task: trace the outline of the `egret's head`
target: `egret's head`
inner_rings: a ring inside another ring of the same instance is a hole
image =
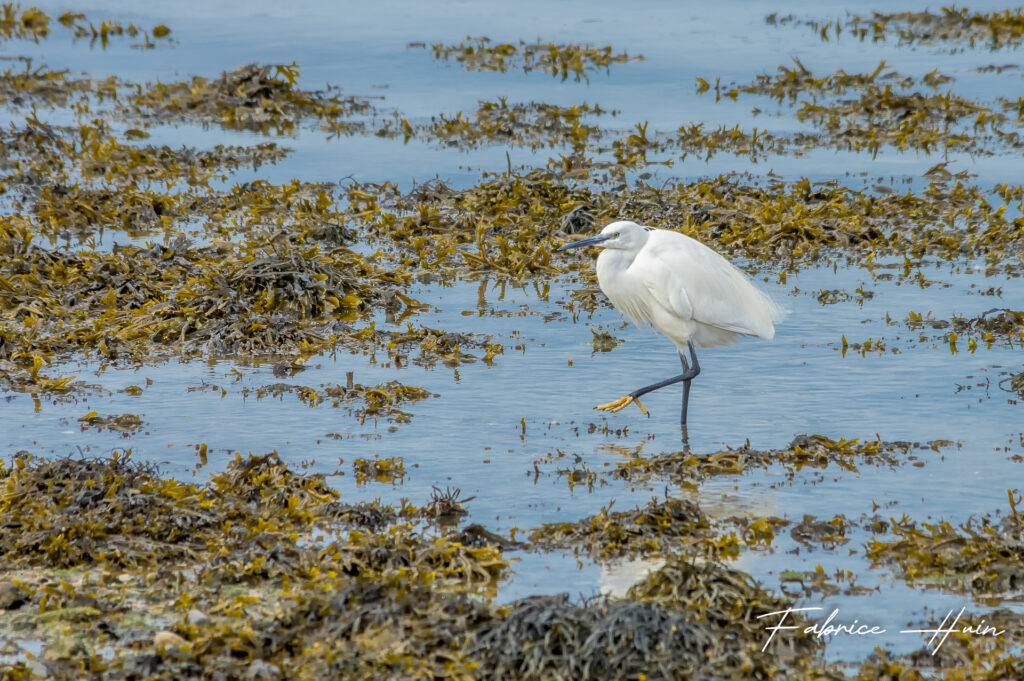
[[[600,234],[595,236],[563,245],[558,250],[565,250],[594,245],[599,245],[607,249],[632,250],[639,250],[648,237],[647,232],[643,226],[631,221],[616,221],[603,228]]]

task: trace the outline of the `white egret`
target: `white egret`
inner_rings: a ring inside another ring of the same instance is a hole
[[[616,412],[635,402],[646,416],[647,411],[639,400],[642,395],[678,382],[683,382],[681,423],[686,426],[690,383],[701,371],[694,347],[711,347],[733,344],[741,334],[771,340],[774,336],[774,324],[785,314],[768,296],[753,285],[747,276],[718,253],[696,240],[677,232],[642,226],[630,221],[617,221],[606,226],[599,235],[563,245],[558,251],[599,244],[603,249],[598,257],[596,268],[600,288],[616,307],[637,326],[652,325],[673,342],[678,350],[683,369],[680,375],[636,390],[617,400],[595,408]]]

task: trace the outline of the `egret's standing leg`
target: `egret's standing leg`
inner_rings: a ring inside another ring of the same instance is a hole
[[[630,404],[635,402],[642,412],[647,416],[647,411],[638,398],[648,393],[679,382],[684,382],[682,406],[681,423],[685,427],[687,419],[688,400],[691,380],[697,376],[701,370],[692,342],[688,341],[688,348],[692,365],[688,364],[684,355],[680,353],[680,358],[683,368],[683,374],[639,389],[613,402],[596,407],[596,409],[617,412],[623,409]]]
[[[683,368],[683,390],[681,420],[681,424],[685,429],[687,422],[688,401],[691,384],[691,380],[699,374],[701,370],[695,352],[692,342],[688,342],[688,348],[693,366],[688,365],[686,360],[682,353],[680,353],[680,358]]]

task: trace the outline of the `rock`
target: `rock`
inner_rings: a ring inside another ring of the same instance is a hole
[[[170,648],[184,649],[188,647],[187,641],[177,634],[169,631],[160,631],[154,635],[153,642],[154,647],[158,650],[162,650]]]
[[[281,678],[281,670],[275,665],[262,660],[254,660],[249,666],[244,675],[245,681],[276,681]]]
[[[195,608],[191,608],[186,615],[186,620],[188,624],[203,625],[208,624],[210,620],[209,616],[204,612]]]
[[[29,600],[28,594],[20,587],[11,581],[4,581],[0,583],[0,609],[5,610],[11,610],[19,608]]]
[[[51,678],[50,672],[47,666],[37,659],[27,660],[25,665],[32,675],[32,678],[48,679]]]
[[[78,636],[57,636],[46,644],[42,651],[42,657],[45,661],[54,662],[66,662],[85,655],[88,655],[89,651],[82,638]]]

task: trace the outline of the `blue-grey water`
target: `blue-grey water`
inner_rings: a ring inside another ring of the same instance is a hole
[[[676,351],[662,336],[626,325],[617,311],[605,306],[574,321],[566,305],[579,281],[557,278],[522,284],[483,279],[412,288],[409,295],[435,308],[415,318],[425,326],[490,335],[506,349],[492,364],[396,368],[380,358],[338,352],[308,359],[309,369],[288,380],[273,377],[271,365],[220,358],[120,369],[79,362],[48,368],[99,387],[69,403],[9,393],[0,414],[0,453],[54,455],[131,448],[136,458],[159,462],[164,473],[202,481],[239,453],[276,451],[293,467],[328,474],[345,498],[426,501],[433,487],[458,487],[471,500],[469,520],[500,532],[591,515],[613,500],[620,510],[665,494],[663,489],[630,489],[620,484],[570,487],[555,464],[533,463],[561,449],[600,474],[631,450],[647,455],[680,450],[679,391],[671,388],[645,397],[650,419],[634,408],[610,416],[591,408],[677,371]],[[478,100],[536,101],[567,105],[588,101],[619,112],[601,124],[625,130],[645,121],[661,132],[699,121],[794,132],[803,126],[765,98],[743,97],[733,104],[694,94],[696,77],[744,83],[797,57],[816,73],[871,71],[883,59],[896,71],[919,78],[936,67],[957,79],[951,89],[984,102],[1004,93],[1008,77],[972,72],[981,65],[1021,61],[1019,52],[959,51],[845,40],[824,43],[808,27],[765,25],[768,12],[826,19],[872,10],[867,3],[788,3],[784,9],[764,2],[679,3],[552,2],[181,2],[163,5],[94,0],[78,10],[144,26],[165,23],[173,29],[174,46],[140,52],[117,40],[104,50],[55,36],[39,43],[7,43],[3,51],[61,68],[141,82],[214,75],[248,62],[299,63],[303,87],[340,84],[346,94],[373,96],[414,123],[476,109]],[[800,433],[869,439],[954,442],[939,451],[916,451],[922,466],[786,471],[781,467],[711,480],[690,494],[716,516],[742,514],[860,518],[881,503],[883,515],[958,522],[1006,508],[1006,490],[1020,480],[1022,406],[997,384],[1022,366],[1020,350],[998,346],[953,354],[942,340],[918,342],[916,332],[884,322],[931,311],[936,318],[978,314],[992,307],[1024,309],[1020,282],[943,264],[923,267],[924,276],[948,287],[874,279],[866,269],[821,267],[790,274],[783,285],[770,271],[760,284],[790,311],[773,342],[746,341],[732,348],[705,351],[691,397],[689,445],[696,453],[745,444],[764,449],[784,446]],[[295,151],[281,163],[238,174],[230,180],[393,181],[404,189],[438,176],[462,188],[479,182],[481,170],[503,171],[508,151],[513,165],[542,165],[552,153],[494,146],[470,152],[362,135],[328,139],[321,131],[303,129],[277,142]],[[874,594],[798,601],[895,630],[971,602],[969,597],[912,589],[885,571],[867,569],[859,530],[846,547],[793,553],[794,543],[783,530],[772,548],[747,551],[736,564],[775,589],[782,570],[851,569]],[[1020,155],[940,157],[884,150],[876,157],[826,150],[758,162],[722,153],[706,162],[691,156],[654,176],[687,179],[733,172],[830,179],[855,187],[920,175],[942,159],[983,187],[1020,178]],[[645,56],[579,82],[555,80],[545,73],[469,73],[408,43],[456,42],[480,34],[502,41],[589,42]],[[344,382],[348,371],[363,385],[395,379],[439,394],[406,407],[411,423],[361,422],[344,408],[307,407],[294,396],[258,399],[242,390],[280,381],[308,385]],[[564,554],[520,553],[502,599],[549,592],[596,593],[611,579],[607,570]],[[265,140],[249,133],[169,125],[151,129],[153,144],[198,146]],[[92,411],[141,414],[148,426],[132,438],[80,430],[77,418]],[[828,646],[831,659],[860,660],[878,644],[903,653],[924,646],[920,637],[892,635],[881,640],[842,639]],[[355,484],[351,463],[374,456],[403,458],[406,472],[401,484]],[[822,289],[856,290],[872,290],[871,299],[822,305],[815,296]],[[850,343],[882,338],[891,350],[883,353],[840,352],[844,335]],[[625,341],[611,352],[592,352],[592,328]],[[199,466],[198,444],[209,446],[208,465]],[[990,286],[1002,287],[1001,297],[975,295]],[[131,384],[145,387],[140,396],[118,392]],[[127,236],[107,233],[103,239],[125,244]],[[54,17],[64,6],[39,2]]]

